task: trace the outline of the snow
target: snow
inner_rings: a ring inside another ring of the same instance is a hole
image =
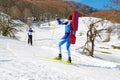
[[[108,42],[96,41],[95,50],[96,50],[94,56],[96,57],[91,57],[84,55],[82,55],[82,49],[78,48],[81,47],[85,44],[86,38],[86,31],[88,30],[88,26],[90,23],[90,18],[86,17],[81,17],[83,18],[79,18],[79,29],[77,33],[77,40],[76,44],[71,46],[72,61],[73,65],[65,64],[49,60],[48,58],[56,57],[58,54],[58,42],[60,38],[64,35],[64,26],[62,25],[57,25],[56,21],[51,22],[51,24],[49,27],[47,23],[42,25],[39,27],[34,26],[33,28],[35,32],[33,36],[34,42],[33,46],[28,45],[27,42],[27,33],[26,28],[22,28],[23,30],[22,32],[18,32],[17,37],[18,35],[19,40],[17,40],[9,38],[2,36],[0,36],[0,80],[119,80],[120,78],[120,50],[114,49],[110,45],[118,44],[120,43],[115,34],[113,34],[112,39],[110,42]],[[63,59],[67,61],[67,55],[65,45],[62,48],[63,55]],[[113,54],[108,54],[102,53],[100,52],[103,51],[111,52]],[[110,22],[108,22],[107,26],[114,25]],[[100,20],[97,18],[91,18],[95,21]],[[101,25],[100,27],[102,28],[101,24],[98,23],[98,25]],[[103,27],[106,26],[105,24],[103,24]],[[100,47],[104,47],[105,48],[100,48]],[[81,37],[80,33],[82,33]],[[113,39],[115,37],[116,40]]]

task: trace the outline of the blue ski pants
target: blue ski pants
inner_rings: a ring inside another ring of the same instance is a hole
[[[71,57],[70,48],[71,43],[69,42],[69,38],[70,34],[68,33],[66,34],[60,39],[59,46],[59,54],[62,54],[61,47],[64,43],[66,43],[66,47],[68,55],[68,57]]]

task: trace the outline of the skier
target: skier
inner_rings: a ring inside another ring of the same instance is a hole
[[[66,47],[68,55],[68,61],[67,62],[71,63],[71,59],[70,46],[71,44],[69,40],[70,35],[70,31],[71,25],[72,16],[70,15],[67,21],[64,22],[59,19],[57,19],[58,24],[66,25],[65,26],[65,35],[61,38],[58,46],[59,50],[58,58],[57,56],[56,58],[57,60],[61,60],[62,59],[62,55],[61,46],[65,43],[66,43]]]
[[[32,33],[34,32],[31,27],[28,31],[28,45],[30,42],[31,46],[33,42],[32,40],[32,36],[33,38]]]

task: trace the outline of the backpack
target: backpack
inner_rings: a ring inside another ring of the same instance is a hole
[[[76,11],[74,11],[72,15],[71,27],[70,31],[70,35],[69,40],[71,44],[75,44],[76,40],[76,32],[78,29],[78,23],[79,13]]]

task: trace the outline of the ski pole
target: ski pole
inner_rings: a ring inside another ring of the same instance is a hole
[[[34,44],[36,44],[36,40],[35,33],[34,31]]]
[[[56,30],[57,23],[55,21],[52,33],[52,40],[54,36],[54,34]]]
[[[56,30],[57,22],[55,21],[54,26],[53,24],[54,28],[53,26],[52,36],[52,40],[53,39],[55,31]],[[56,17],[55,20],[56,20],[58,16],[56,13]]]
[[[27,40],[28,34],[26,34],[25,39],[25,43]]]

